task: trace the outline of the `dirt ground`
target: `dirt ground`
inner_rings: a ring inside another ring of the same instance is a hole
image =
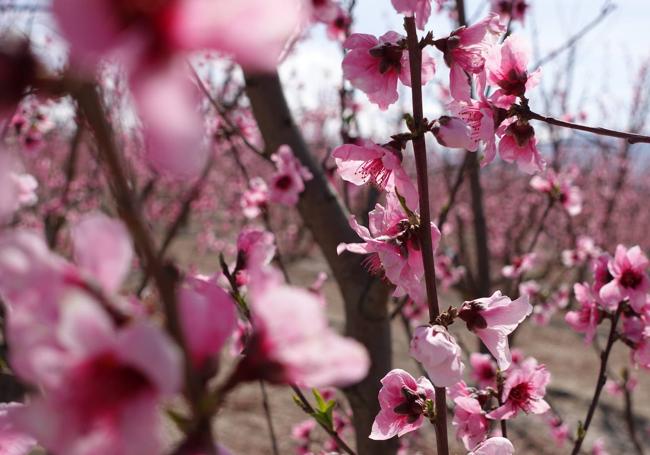
[[[546,365],[552,374],[552,380],[548,389],[547,397],[575,433],[578,421],[584,419],[594,390],[599,363],[598,355],[590,345],[585,345],[581,337],[569,330],[560,315],[556,315],[548,326],[541,327],[528,323],[518,333],[516,344],[528,356],[533,356]],[[216,433],[220,441],[236,455],[258,455],[271,454],[269,433],[263,411],[259,384],[250,384],[239,388],[230,395],[216,423]],[[623,414],[623,399],[603,392],[600,404],[584,445],[586,453],[590,453],[593,440],[603,436],[609,455],[635,454],[629,442]],[[517,455],[560,455],[570,453],[570,444],[560,449],[554,444],[547,425],[537,416],[519,416],[509,427],[509,436],[515,446]],[[307,418],[294,403],[290,389],[279,387],[268,387],[270,405],[281,454],[296,454],[296,445],[291,438],[291,426]],[[641,369],[635,373],[640,382],[634,393],[634,409],[639,436],[650,454],[650,373]],[[400,321],[396,320],[393,326],[394,366],[407,370],[415,376],[419,374],[418,367],[408,354],[408,338]],[[300,260],[288,266],[292,282],[305,285],[311,284],[319,272],[328,269],[322,259]],[[342,304],[335,281],[329,279],[324,288],[331,322],[334,327],[342,328],[344,322]],[[408,455],[436,453],[434,434],[431,428],[425,428],[408,451]],[[619,371],[624,366],[629,365],[627,348],[617,346],[610,361],[613,371]],[[454,432],[450,424],[450,436],[453,454],[466,454],[462,446],[454,440]],[[466,346],[475,346],[476,341],[466,332],[460,336]],[[214,272],[215,263],[209,257],[199,267]],[[449,296],[442,296],[442,307],[459,304]],[[352,435],[345,434],[344,439],[353,443]],[[322,437],[324,432],[316,428],[316,436]],[[183,249],[184,241],[174,249]]]

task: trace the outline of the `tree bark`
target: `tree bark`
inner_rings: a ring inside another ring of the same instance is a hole
[[[267,150],[275,150],[284,143],[291,147],[295,155],[313,174],[313,179],[307,182],[297,207],[302,219],[322,251],[339,286],[345,304],[346,334],[361,342],[367,348],[372,364],[368,375],[360,384],[344,390],[353,411],[353,422],[356,432],[357,452],[361,455],[391,455],[396,453],[397,441],[373,441],[368,438],[374,418],[379,409],[377,396],[380,388],[380,380],[391,368],[391,335],[387,304],[388,289],[380,280],[371,276],[362,265],[362,257],[348,253],[338,256],[335,248],[341,243],[359,242],[359,238],[349,225],[347,212],[328,182],[319,163],[314,159],[301,133],[294,122],[285,98],[277,73],[268,75],[245,74],[247,94]]]

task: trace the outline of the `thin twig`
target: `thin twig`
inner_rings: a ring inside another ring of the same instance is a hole
[[[595,412],[602,390],[606,382],[607,376],[607,364],[611,350],[616,339],[616,330],[620,316],[623,310],[624,303],[620,302],[616,312],[611,320],[611,325],[607,343],[605,349],[601,354],[601,361],[599,373],[596,386],[592,400],[588,410],[584,424],[582,425],[573,448],[571,455],[576,455],[579,453]]]
[[[566,128],[587,132],[598,135],[625,139],[629,144],[642,143],[650,143],[650,137],[643,135],[633,133],[625,132],[598,127],[592,127],[560,120],[554,118],[541,115],[523,107],[517,109],[519,115],[523,116],[524,118],[542,121],[549,124]]]
[[[434,323],[440,312],[436,284],[435,264],[432,241],[428,178],[428,170],[426,144],[423,134],[419,133],[413,140],[413,145],[416,163],[420,214],[419,238],[425,274],[425,281],[430,322]],[[414,132],[422,132],[424,127],[421,75],[422,51],[419,44],[414,17],[406,17],[404,23],[407,34],[407,41],[410,64],[410,72],[412,80],[412,96]],[[449,455],[447,427],[446,389],[442,387],[435,387],[435,408],[436,412],[435,423],[437,448],[439,455]]]
[[[263,380],[260,380],[259,383],[262,396],[262,401],[264,413],[268,428],[272,446],[272,450],[274,455],[279,455],[279,451],[272,416],[270,408],[268,396],[265,385]]]

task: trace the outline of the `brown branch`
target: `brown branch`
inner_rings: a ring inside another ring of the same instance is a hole
[[[436,274],[431,232],[431,224],[429,194],[427,154],[425,138],[421,132],[424,131],[423,105],[421,76],[422,60],[422,50],[419,45],[414,17],[406,17],[404,23],[407,34],[407,42],[409,55],[412,93],[414,131],[420,133],[412,140],[416,164],[420,212],[419,239],[422,255],[430,323],[434,323],[440,313],[436,284]],[[435,387],[435,422],[437,450],[439,455],[449,455],[447,428],[446,388],[442,387]]]
[[[553,125],[576,130],[583,131],[598,135],[618,138],[627,140],[628,144],[643,143],[650,143],[650,137],[643,135],[633,133],[625,132],[598,127],[592,127],[560,120],[554,118],[541,115],[530,110],[528,108],[520,106],[516,108],[517,114],[524,118],[541,121]]]
[[[607,376],[607,364],[613,345],[616,340],[616,330],[619,319],[625,305],[622,301],[619,305],[616,312],[611,319],[610,331],[605,349],[601,354],[601,361],[599,373],[593,397],[584,423],[581,427],[572,451],[570,455],[576,455],[579,453],[593,417],[603,388],[606,382]]]

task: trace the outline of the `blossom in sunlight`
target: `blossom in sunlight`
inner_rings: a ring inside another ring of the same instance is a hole
[[[406,86],[411,86],[408,52],[402,44],[403,36],[391,31],[378,38],[367,34],[352,34],[344,43],[344,47],[349,50],[342,63],[343,73],[353,86],[364,92],[372,103],[377,104],[381,110],[385,110],[398,99],[397,84],[398,79]],[[422,54],[422,84],[424,85],[432,79],[435,71],[435,62],[427,53]]]
[[[509,372],[503,386],[503,391],[501,395],[501,402],[504,404],[487,414],[487,418],[499,420],[509,419],[515,416],[521,411],[528,414],[542,414],[548,411],[550,408],[549,404],[544,400],[547,385],[550,381],[550,374],[544,365],[538,365],[537,362],[531,359],[524,362],[520,367]]]
[[[342,145],[333,150],[332,154],[338,169],[339,176],[344,180],[357,185],[371,183],[380,189],[390,192],[396,191],[406,200],[408,207],[417,208],[418,198],[417,190],[402,166],[402,153],[389,145],[381,146],[368,141],[363,141],[361,145],[347,144]]]
[[[489,428],[489,423],[479,401],[475,398],[469,397],[458,397],[454,399],[455,408],[452,423],[456,430],[457,437],[462,441],[466,449],[470,450],[485,439]]]
[[[502,134],[498,147],[498,151],[501,158],[505,161],[511,163],[516,163],[520,170],[529,174],[543,171],[546,165],[545,161],[542,157],[537,147],[537,140],[534,129],[528,122],[516,120],[508,124],[504,123],[501,128]]]
[[[647,303],[647,293],[650,288],[650,284],[647,274],[647,269],[650,262],[639,246],[635,246],[629,249],[626,248],[622,245],[618,245],[616,249],[615,257],[608,262],[608,270],[613,279],[606,284],[600,289],[599,294],[605,305],[611,308],[616,308],[620,302],[627,299],[634,310],[640,312]]]
[[[359,225],[354,216],[351,217],[351,226],[364,242],[356,243],[340,244],[336,250],[340,254],[347,251],[357,254],[369,255],[367,260],[371,270],[376,272],[383,271],[387,279],[396,286],[395,296],[409,295],[417,304],[425,301],[426,295],[423,279],[424,269],[421,250],[417,234],[417,227],[404,211],[396,196],[388,193],[385,208],[378,203],[369,215],[369,228]],[[431,232],[433,248],[437,248],[441,235],[435,224],[431,223]]]
[[[381,379],[382,386],[378,397],[381,409],[374,421],[370,438],[377,440],[386,440],[396,436],[402,436],[419,428],[423,425],[428,400],[434,401],[435,394],[433,386],[428,379],[421,377],[416,381],[408,372],[400,369],[394,369]]]
[[[505,20],[509,20],[518,21],[523,23],[527,12],[531,5],[526,0],[491,0],[492,11],[497,13]]]
[[[439,144],[445,147],[467,149],[465,150],[476,151],[478,145],[477,141],[472,138],[472,129],[461,119],[456,117],[442,116],[434,124],[432,131]]]
[[[459,101],[470,101],[471,83],[467,76],[483,75],[487,53],[496,43],[499,36],[505,31],[505,27],[501,24],[498,15],[490,14],[482,20],[468,27],[461,27],[451,33],[449,37],[437,40],[434,43],[437,48],[443,52],[445,63],[450,67],[450,92],[453,98]]]
[[[454,337],[444,327],[437,325],[432,326],[421,326],[416,329],[410,345],[410,355],[416,360],[421,363],[431,379],[434,385],[440,387],[449,387],[454,385],[461,381],[464,365],[461,359],[461,349],[458,345]]]
[[[500,45],[493,47],[489,52],[486,58],[486,67],[489,84],[497,88],[491,98],[498,107],[508,109],[514,104],[517,98],[525,97],[526,92],[537,85],[541,74],[539,69],[531,74],[528,73],[528,63],[530,52],[529,45],[521,35],[511,35]]]
[[[499,368],[503,371],[508,369],[512,360],[507,338],[533,310],[526,294],[513,301],[509,297],[501,295],[501,291],[496,291],[492,296],[465,302],[459,310],[458,315],[467,325],[468,330],[473,331],[482,341],[498,362]]]
[[[530,253],[522,256],[514,258],[512,264],[507,265],[502,268],[502,275],[507,278],[513,279],[521,276],[525,273],[531,270],[535,264],[536,254],[534,253]]]
[[[411,17],[415,17],[415,22],[418,29],[423,30],[431,14],[431,0],[391,0],[391,3],[398,13]]]
[[[470,357],[471,373],[472,379],[477,383],[479,387],[483,388],[496,386],[497,370],[497,365],[490,354],[471,353]]]
[[[570,311],[565,315],[565,320],[576,332],[585,334],[585,343],[589,344],[593,340],[598,324],[602,321],[603,314],[600,308],[602,304],[598,295],[593,292],[589,285],[577,283],[574,286],[574,291],[578,305],[579,303],[579,309]]]

